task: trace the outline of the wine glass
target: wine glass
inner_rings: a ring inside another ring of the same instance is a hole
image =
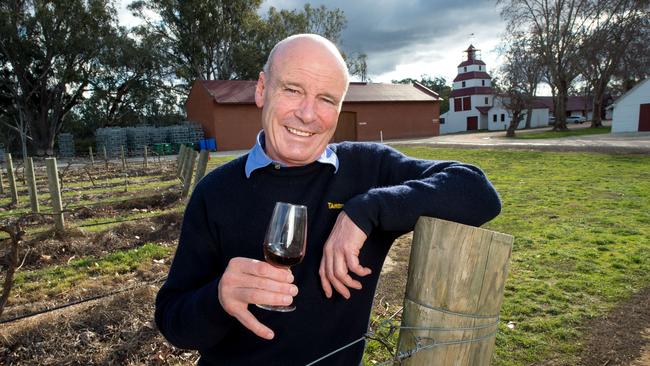
[[[302,205],[298,205],[282,202],[277,202],[274,209],[266,234],[263,246],[263,249],[266,261],[274,266],[281,268],[288,268],[301,262],[305,254],[307,234],[307,207]],[[257,304],[258,307],[268,310],[284,312],[295,311],[295,306],[279,306],[265,305]]]

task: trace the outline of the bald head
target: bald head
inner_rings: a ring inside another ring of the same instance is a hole
[[[273,63],[287,54],[293,52],[296,48],[303,49],[307,49],[320,54],[324,61],[330,62],[335,65],[340,69],[342,78],[344,78],[346,87],[348,85],[349,77],[348,69],[344,59],[335,45],[327,39],[317,34],[298,34],[286,38],[276,44],[271,51],[263,69],[264,74],[269,78],[273,70]]]

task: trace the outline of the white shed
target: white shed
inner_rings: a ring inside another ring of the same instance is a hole
[[[642,81],[626,93],[620,97],[614,102],[612,126],[612,133],[650,131],[650,78]]]

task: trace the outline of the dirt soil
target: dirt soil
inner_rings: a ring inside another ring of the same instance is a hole
[[[616,308],[604,317],[596,319],[586,324],[587,333],[586,346],[581,359],[580,366],[612,366],[617,365],[650,366],[650,288],[646,288],[633,296],[627,301]]]

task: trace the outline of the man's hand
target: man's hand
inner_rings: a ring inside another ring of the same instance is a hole
[[[237,319],[244,326],[260,337],[271,340],[274,336],[273,331],[258,321],[248,309],[248,304],[285,305],[289,305],[298,292],[297,286],[293,285],[293,276],[289,270],[275,267],[265,262],[246,258],[237,257],[230,260],[228,265],[218,285],[218,298],[221,305],[226,312]]]
[[[370,269],[360,265],[358,257],[361,248],[368,236],[349,218],[345,212],[341,212],[337,218],[337,220],[323,249],[323,255],[320,266],[319,271],[322,286],[326,296],[329,298],[332,296],[332,287],[348,300],[350,296],[350,292],[347,288],[353,288],[358,290],[362,288],[361,283],[353,279],[349,274],[350,271],[360,276],[365,276],[371,273]]]

